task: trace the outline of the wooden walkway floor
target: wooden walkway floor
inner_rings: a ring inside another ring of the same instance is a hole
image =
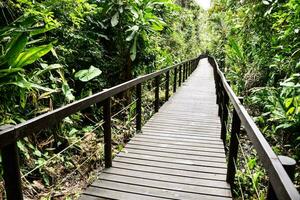
[[[112,199],[135,200],[181,199],[200,200],[212,200],[231,199],[230,185],[226,183],[226,162],[223,144],[220,138],[220,120],[217,113],[218,109],[216,103],[215,88],[212,68],[206,60],[202,60],[198,67],[173,97],[161,107],[159,112],[154,115],[146,124],[143,128],[143,133],[135,136],[126,146],[123,152],[119,153],[113,162],[113,167],[103,171],[97,180],[85,190],[81,196],[80,200]]]

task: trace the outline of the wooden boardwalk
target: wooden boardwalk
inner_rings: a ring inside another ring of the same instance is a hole
[[[83,192],[80,198],[82,200],[111,199],[133,200],[174,199],[210,200],[232,199],[230,187],[226,180],[227,167],[223,143],[220,137],[220,120],[217,113],[218,109],[216,103],[215,87],[212,67],[208,63],[206,59],[200,61],[198,67],[188,79],[187,79],[170,100],[161,107],[159,112],[154,115],[146,124],[143,128],[143,132],[137,135],[127,144],[125,149],[117,155],[114,159],[112,168],[106,169],[100,174],[98,179]]]

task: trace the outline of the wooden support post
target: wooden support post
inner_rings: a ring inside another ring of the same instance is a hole
[[[189,63],[187,61],[186,65],[185,74],[185,80],[187,80],[188,76],[188,67]]]
[[[196,68],[196,63],[197,62],[193,61],[192,66],[192,70],[193,72]]]
[[[234,108],[233,113],[231,129],[231,134],[229,150],[228,162],[227,175],[226,181],[231,185],[231,188],[235,187],[234,186],[234,180],[236,172],[235,164],[237,160],[238,150],[239,145],[238,143],[238,139],[240,132],[241,122],[239,117],[235,109]],[[243,98],[241,97],[239,97],[240,102],[243,103]]]
[[[193,62],[195,61],[191,62],[191,71],[193,72],[196,67],[195,66],[195,62]]]
[[[224,96],[223,93],[224,95],[224,89],[221,83],[222,82],[218,82],[218,96],[217,94],[218,98],[218,117],[219,115],[221,119],[222,117],[222,104]]]
[[[165,91],[165,101],[168,101],[169,97],[169,83],[170,75],[170,71],[168,71],[166,72],[166,76]]]
[[[175,67],[174,72],[174,76],[173,89],[173,93],[177,92],[176,91],[177,83],[177,67]]]
[[[104,127],[103,125],[104,131],[104,154],[105,164],[105,168],[109,168],[112,167],[112,152],[111,133],[111,98],[109,97],[103,101],[103,111]]]
[[[179,70],[179,86],[181,86],[182,76],[182,65],[180,65]]]
[[[228,109],[227,107],[229,102],[229,98],[227,93],[223,87],[223,98],[222,107],[221,128],[221,138],[223,141],[225,147],[226,145],[226,137],[227,129],[228,113]]]
[[[187,63],[185,63],[184,74],[184,80],[186,80],[187,76],[186,78],[187,67]]]
[[[159,88],[160,76],[156,76],[155,79],[155,103],[154,108],[155,106],[155,112],[158,112],[159,110]]]
[[[184,76],[184,80],[185,82],[187,77],[186,76],[187,64],[188,63],[185,63],[184,73],[183,74]]]
[[[136,85],[136,99],[137,97],[136,106],[136,131],[137,133],[141,132],[141,128],[142,114],[142,97],[141,93],[142,87],[141,83],[140,83]]]
[[[221,98],[222,98],[221,94],[222,90],[221,85],[221,80],[219,75],[217,73],[216,84],[216,92],[217,98],[216,102],[220,107]],[[220,112],[218,112],[219,117],[220,116]]]
[[[185,81],[187,78],[187,68],[188,64],[187,66],[188,63],[185,64],[184,77]]]
[[[216,70],[214,67],[213,71],[214,69],[214,74],[215,88],[216,99],[216,103],[217,105],[219,101],[217,100],[219,99],[218,92],[218,73],[217,75]]]
[[[294,180],[295,171],[296,165],[296,161],[293,159],[289,157],[280,155],[279,154],[278,158],[292,181]],[[278,199],[274,190],[274,188],[277,189],[275,188],[277,187],[273,187],[270,181],[269,182],[267,197],[267,200],[278,200]]]
[[[21,179],[19,163],[19,156],[18,152],[17,143],[15,142],[13,143],[8,145],[4,147],[1,151],[3,167],[3,176],[5,184],[6,196],[7,200],[23,200],[22,189]]]
[[[185,80],[185,73],[186,67],[186,63],[183,64],[183,68],[182,71],[183,69],[182,76],[182,82],[186,81]]]

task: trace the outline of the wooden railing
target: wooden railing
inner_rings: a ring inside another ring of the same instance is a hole
[[[101,103],[103,108],[104,132],[104,153],[105,167],[111,167],[112,165],[111,123],[111,98],[120,93],[128,90],[134,87],[136,88],[136,130],[137,132],[141,131],[142,123],[142,84],[150,79],[154,79],[155,87],[155,99],[154,104],[155,112],[158,112],[160,104],[159,103],[160,77],[164,75],[166,79],[165,84],[165,99],[169,100],[170,71],[173,70],[173,92],[176,92],[177,87],[181,85],[182,81],[186,80],[189,75],[195,70],[199,61],[199,56],[197,58],[185,61],[181,63],[158,71],[147,75],[142,76],[100,92],[52,111],[44,114],[12,127],[1,130],[0,128],[0,148],[2,157],[3,177],[5,185],[6,196],[8,200],[23,200],[18,151],[16,143],[18,140],[37,132],[50,127],[58,123],[70,115],[83,110],[95,104]]]
[[[238,139],[241,126],[242,124],[257,153],[262,164],[268,175],[270,184],[268,197],[269,199],[290,200],[299,200],[300,198],[299,194],[287,172],[282,164],[282,162],[274,152],[244,107],[240,99],[236,96],[214,58],[210,56],[202,56],[202,58],[207,57],[214,70],[215,81],[216,85],[217,103],[219,106],[219,114],[221,121],[221,137],[224,143],[226,142],[227,126],[228,116],[229,112],[228,105],[230,102],[233,106],[230,142],[229,146],[228,165],[227,180],[233,187],[235,174],[236,172],[235,165],[238,161],[237,159],[238,147]]]

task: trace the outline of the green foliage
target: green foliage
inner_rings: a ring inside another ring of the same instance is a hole
[[[78,71],[75,75],[75,79],[76,78],[83,82],[87,82],[98,76],[102,73],[100,69],[93,67],[95,66],[91,66],[89,69],[83,70]]]
[[[298,161],[300,154],[299,143],[300,113],[300,101],[299,78],[299,74],[295,74],[291,76],[293,77],[287,79],[281,83],[279,87],[275,88],[266,87],[264,88],[254,90],[251,98],[252,104],[259,106],[263,112],[260,116],[256,117],[256,121],[262,126],[264,131],[267,136],[271,137],[275,135],[278,138],[282,138],[276,142],[280,142],[281,146],[287,147],[291,147],[291,151],[293,152],[293,157]],[[289,149],[283,149],[282,152],[288,153]]]
[[[43,1],[21,0],[9,1],[0,4],[0,41],[0,124],[17,124],[94,93],[141,75],[195,56],[201,51],[200,47],[195,47],[200,38],[198,33],[200,29],[202,10],[192,2],[184,6],[175,4],[173,0],[107,0],[101,1],[79,0],[51,0]],[[44,130],[40,133],[32,133],[30,137],[18,141],[18,148],[20,149],[22,173],[26,175],[24,187],[30,190],[34,198],[52,199],[53,191],[69,188],[69,183],[76,185],[77,189],[83,186],[81,181],[73,180],[66,180],[68,186],[63,186],[59,184],[53,185],[76,169],[78,163],[87,162],[85,167],[86,171],[79,171],[84,175],[100,165],[97,161],[101,161],[103,152],[98,150],[103,148],[101,125],[102,114],[96,105],[83,111],[64,119],[62,123],[50,130]],[[115,119],[116,129],[123,130],[114,136],[114,143],[120,147],[132,134],[136,103],[132,104],[125,116]],[[64,153],[56,154],[60,149],[69,148]],[[70,198],[75,198],[77,192],[71,191]],[[131,97],[130,93],[116,98]],[[116,109],[124,105],[122,100]]]
[[[210,42],[207,47],[211,54],[216,56],[227,77],[231,82],[231,86],[238,95],[246,97],[246,105],[251,114],[255,117],[256,122],[276,153],[292,156],[298,161],[299,159],[299,121],[300,117],[299,112],[299,97],[300,93],[299,86],[299,51],[300,47],[299,30],[299,22],[300,4],[298,0],[278,1],[269,0],[263,1],[260,0],[248,1],[216,0],[213,7],[209,12]],[[251,184],[246,179],[245,184]],[[255,196],[254,192],[250,192]]]

